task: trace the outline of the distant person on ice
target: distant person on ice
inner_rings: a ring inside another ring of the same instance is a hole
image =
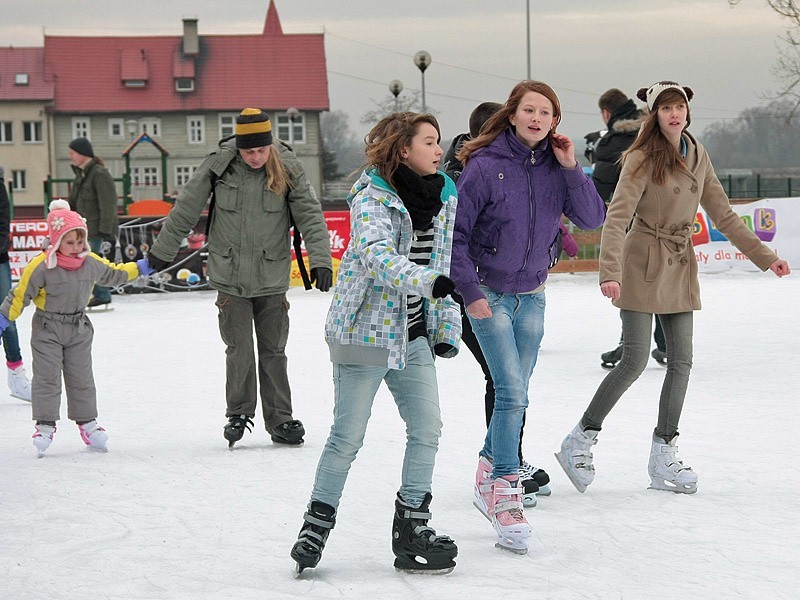
[[[156,271],[163,271],[175,257],[183,240],[197,223],[213,191],[215,198],[214,214],[209,214],[208,252],[208,276],[211,286],[217,290],[218,325],[221,337],[226,346],[226,423],[223,433],[230,447],[250,431],[256,411],[259,388],[265,428],[275,443],[294,445],[303,444],[305,432],[302,422],[294,418],[285,351],[289,332],[289,305],[286,294],[289,288],[292,256],[289,233],[291,216],[302,233],[310,264],[311,280],[320,291],[327,292],[332,284],[332,264],[329,236],[320,203],[299,161],[291,149],[280,141],[273,141],[271,121],[266,113],[257,108],[245,108],[236,119],[234,140],[225,140],[204,159],[186,186],[166,220],[148,256],[150,264]],[[256,360],[253,339],[254,330],[258,355]]]
[[[623,351],[619,364],[605,377],[578,423],[563,441],[557,459],[579,492],[584,492],[595,476],[592,451],[606,418],[627,389],[639,378],[647,364],[653,315],[659,315],[666,339],[667,367],[661,393],[648,466],[652,489],[691,494],[697,491],[698,475],[677,457],[678,427],[693,362],[693,311],[701,309],[698,267],[692,244],[693,224],[700,205],[722,234],[762,270],[770,270],[779,277],[790,274],[789,264],[759,240],[732,209],[704,147],[686,130],[691,122],[689,104],[694,91],[673,81],[661,81],[639,91],[636,96],[647,103],[650,112],[634,144],[624,153],[621,175],[609,207],[601,241],[599,280],[601,293],[622,311]]]
[[[0,307],[0,331],[4,330],[19,317],[23,309],[33,300],[37,309],[32,319],[31,343],[33,376],[32,389],[32,415],[36,423],[32,441],[40,457],[52,443],[60,413],[62,374],[66,390],[68,418],[76,422],[82,439],[90,449],[106,451],[107,433],[97,422],[98,411],[91,355],[94,328],[85,311],[94,284],[116,286],[152,272],[144,258],[134,262],[116,265],[89,251],[87,225],[79,214],[70,210],[67,201],[56,200],[51,203],[47,219],[49,230],[49,244],[46,251],[35,257],[25,268],[18,284],[5,299]]]

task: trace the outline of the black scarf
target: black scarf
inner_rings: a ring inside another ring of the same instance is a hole
[[[418,175],[406,165],[401,163],[394,173],[393,180],[399,196],[411,216],[413,229],[417,231],[424,231],[429,228],[433,219],[440,211],[442,207],[441,192],[444,186],[444,177],[440,173],[424,176]]]

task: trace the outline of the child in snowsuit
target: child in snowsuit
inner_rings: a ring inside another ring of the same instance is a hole
[[[97,422],[96,390],[92,371],[91,350],[94,329],[84,310],[94,284],[114,286],[153,272],[144,259],[131,263],[117,265],[89,252],[86,223],[78,213],[70,210],[67,201],[56,200],[51,203],[48,218],[49,246],[43,253],[35,257],[24,270],[18,284],[9,294],[0,307],[0,333],[20,316],[23,309],[33,300],[37,308],[32,320],[31,340],[33,377],[32,390],[32,416],[36,423],[32,441],[40,457],[52,442],[60,410],[62,371],[66,389],[68,418],[77,423],[81,437],[89,449],[106,451],[107,433]]]

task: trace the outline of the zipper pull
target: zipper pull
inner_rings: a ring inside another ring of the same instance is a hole
[[[532,149],[531,151],[531,154],[530,161],[532,165],[535,165],[536,162],[535,153]]]

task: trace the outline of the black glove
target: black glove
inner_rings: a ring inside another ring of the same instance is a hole
[[[434,352],[436,356],[443,356],[454,349],[453,345],[446,343],[437,343],[434,347]]]
[[[170,263],[167,261],[161,259],[149,252],[147,259],[151,268],[157,273],[162,271],[167,268]]]
[[[448,276],[440,275],[435,279],[433,286],[432,294],[434,298],[443,298],[448,295],[453,293],[455,290],[455,284]]]
[[[330,290],[332,283],[332,272],[329,268],[322,267],[311,268],[310,274],[311,276],[311,281],[317,289],[323,292],[326,292]]]

